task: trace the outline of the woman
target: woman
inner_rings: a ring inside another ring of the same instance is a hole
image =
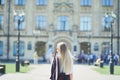
[[[51,75],[50,79],[53,80],[58,80],[58,78],[59,78],[61,73],[64,73],[64,80],[73,80],[73,70],[72,72],[73,68],[73,61],[71,53],[67,46],[68,45],[64,42],[61,42],[57,44],[57,53],[53,61],[51,71]]]

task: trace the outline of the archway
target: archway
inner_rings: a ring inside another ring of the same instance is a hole
[[[68,46],[68,47],[70,50],[71,52],[72,50],[72,43],[73,41],[67,37],[59,37],[55,39],[54,42],[54,50],[56,50],[56,47],[59,42],[66,42]]]

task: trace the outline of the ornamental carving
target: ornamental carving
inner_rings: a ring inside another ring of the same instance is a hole
[[[46,6],[36,6],[36,9],[42,12],[43,12],[47,9]]]
[[[69,13],[73,13],[73,3],[68,3],[62,2],[64,3],[54,3],[54,11],[55,13],[60,12],[64,12],[65,14],[65,12]]]
[[[55,0],[55,2],[69,2],[71,0]]]

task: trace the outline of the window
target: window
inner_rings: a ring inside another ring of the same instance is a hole
[[[21,30],[24,30],[25,28],[25,17],[24,15],[21,19],[20,25],[18,26],[18,20],[20,17],[19,16],[15,16],[14,18],[15,22],[15,30],[17,30],[19,26],[20,31]]]
[[[37,16],[36,21],[37,29],[44,30],[46,26],[46,17],[44,16]]]
[[[15,4],[18,5],[25,5],[26,0],[15,0]]]
[[[74,46],[74,51],[77,51],[77,46]]]
[[[0,0],[0,5],[3,5],[4,4],[4,0]]]
[[[113,6],[113,0],[102,0],[102,6]]]
[[[52,45],[49,45],[49,48],[52,48]]]
[[[80,5],[83,6],[91,6],[91,0],[80,0]]]
[[[22,41],[20,41],[20,45],[19,50],[20,50],[19,54],[20,56],[24,56],[25,50],[25,43]],[[14,51],[13,55],[15,56],[19,53],[17,52],[18,48],[18,44],[16,40],[14,43],[14,44],[13,48],[14,46],[13,50],[14,48],[13,52]]]
[[[31,50],[32,49],[32,45],[31,42],[28,42],[27,46],[28,50]]]
[[[68,16],[59,16],[58,19],[58,30],[59,30],[63,31],[68,30],[69,25],[68,21],[69,23],[69,19]]]
[[[3,43],[4,42],[0,41],[0,56],[4,55],[3,54]]]
[[[0,30],[4,29],[3,28],[4,20],[3,15],[0,15]]]
[[[89,17],[81,17],[80,24],[80,31],[91,31],[91,18]]]
[[[103,42],[102,45],[102,53],[109,54],[110,52],[110,43],[108,42]]]
[[[47,0],[36,0],[36,5],[47,5]]]
[[[94,51],[98,51],[99,50],[99,46],[98,43],[95,43],[94,46]]]
[[[107,18],[103,17],[102,19],[103,31],[110,31],[111,27],[111,25],[109,21],[110,21],[110,18]]]

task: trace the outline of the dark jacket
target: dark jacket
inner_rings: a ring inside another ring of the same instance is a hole
[[[55,55],[52,65],[51,70],[51,74],[50,78],[51,80],[55,80],[56,72],[56,58],[57,58],[58,68],[58,76],[60,79],[60,75],[61,76],[65,78],[61,80],[70,80],[70,76],[69,75],[65,75],[65,73],[64,72],[60,73],[60,66],[59,68],[60,64],[59,66],[59,60]],[[64,75],[65,76],[63,76],[63,75]],[[57,80],[58,80],[58,79],[57,78]]]
[[[58,59],[55,55],[53,62],[52,61],[51,73],[50,79],[53,80],[55,80],[56,72],[56,57],[58,62],[58,63],[59,64],[59,60]],[[58,72],[59,73],[60,72],[59,69],[59,65],[58,64]]]

